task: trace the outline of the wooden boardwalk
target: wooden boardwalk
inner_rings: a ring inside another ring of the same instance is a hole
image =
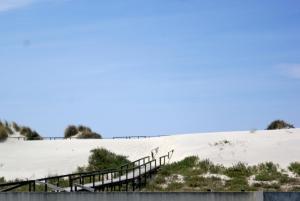
[[[35,192],[37,191],[41,192],[66,192],[87,191],[91,192],[100,191],[134,191],[140,188],[147,183],[147,180],[151,178],[161,166],[165,165],[172,156],[174,150],[170,150],[166,155],[161,156],[157,159],[153,157],[147,156],[122,166],[118,169],[110,169],[95,171],[71,174],[49,177],[40,179],[6,183],[4,184],[0,184],[0,192],[18,191],[21,187],[22,191]]]

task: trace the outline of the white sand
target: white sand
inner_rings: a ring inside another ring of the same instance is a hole
[[[130,160],[137,159],[144,156],[149,155],[152,149],[159,147],[158,156],[167,153],[171,148],[175,150],[171,160],[176,161],[180,160],[187,156],[193,155],[197,155],[202,159],[208,158],[214,162],[228,166],[236,163],[240,161],[252,165],[268,161],[278,163],[281,167],[286,168],[290,162],[300,161],[300,129],[282,129],[284,130],[244,132],[228,132],[193,134],[178,135],[141,139],[114,139],[92,140],[79,139],[61,140],[26,141],[14,139],[8,139],[7,141],[0,143],[0,175],[8,179],[13,179],[18,178],[23,179],[28,178],[28,179],[44,177],[49,175],[62,174],[66,174],[75,171],[78,166],[82,166],[87,164],[91,149],[98,147],[104,147],[115,153],[128,156]]]

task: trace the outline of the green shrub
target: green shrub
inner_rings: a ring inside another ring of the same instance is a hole
[[[87,168],[89,171],[105,169],[114,168],[118,168],[122,165],[129,163],[131,162],[126,157],[122,155],[118,155],[103,148],[98,148],[96,149],[91,150],[91,154],[88,161],[89,163]]]
[[[78,129],[79,132],[84,132],[91,133],[92,131],[90,128],[82,125],[79,125],[77,129]]]
[[[300,176],[300,162],[294,162],[290,164],[288,168],[289,170],[299,176]]]
[[[249,188],[248,182],[246,177],[235,177],[230,180],[226,181],[225,186],[227,190],[231,191],[235,191],[248,190]]]
[[[27,134],[26,136],[26,140],[42,140],[42,137],[35,131],[32,132]]]
[[[81,134],[75,137],[82,139],[101,139],[102,137],[101,135],[95,132],[94,132],[88,127],[81,125],[80,124],[77,128],[75,125],[70,125],[65,129],[64,138],[68,138],[77,135],[79,133]]]
[[[100,134],[95,133],[95,132],[84,131],[77,137],[80,139],[100,139],[102,138]]]
[[[166,191],[180,191],[184,185],[185,184],[177,182],[173,182],[169,184],[168,185],[166,189]]]
[[[268,125],[267,130],[282,129],[290,128],[294,128],[294,126],[293,125],[286,122],[282,120],[276,120],[272,122]]]
[[[245,177],[247,177],[251,176],[252,172],[250,167],[248,167],[243,163],[240,162],[235,165],[231,167],[227,168],[226,169],[224,173],[226,175],[232,178]]]
[[[2,183],[6,183],[5,179],[3,178],[5,177],[0,177],[0,185]]]
[[[20,131],[20,134],[24,136],[28,135],[27,134],[32,132],[32,130],[28,127],[22,127]]]
[[[210,160],[206,159],[207,160],[202,160],[198,162],[197,167],[202,170],[203,174],[204,173],[208,172],[213,164],[212,163]]]
[[[180,173],[181,174],[186,174],[191,173],[194,171],[193,169],[197,163],[197,161],[200,159],[196,156],[189,156],[178,162],[175,162],[171,164],[168,164],[164,166],[159,170],[159,174],[163,175],[164,176],[169,176],[172,174]]]
[[[282,175],[277,169],[278,169],[276,165],[274,163],[270,162],[266,162],[258,165],[258,171],[255,177],[255,180],[260,181],[271,181],[275,180],[280,179]]]
[[[7,139],[8,135],[7,130],[5,128],[5,126],[4,128],[1,124],[0,127],[0,142],[3,141],[5,141]]]
[[[223,165],[216,164],[215,166],[215,164],[211,164],[210,169],[209,167],[209,171],[210,173],[219,174],[224,174],[224,173],[226,169]]]
[[[42,138],[36,131],[32,131],[31,128],[27,127],[22,127],[20,130],[21,135],[25,136],[26,138],[26,140],[42,140]]]
[[[64,138],[69,138],[77,134],[78,132],[78,131],[77,127],[73,125],[69,125],[65,130],[64,134]]]
[[[165,177],[159,175],[158,174],[155,178],[154,182],[157,184],[162,184],[166,182],[166,181]]]
[[[191,176],[185,177],[185,181],[188,187],[197,188],[195,187],[202,189],[200,190],[211,189],[218,189],[223,185],[221,179],[217,177],[205,177],[194,175],[195,176]]]

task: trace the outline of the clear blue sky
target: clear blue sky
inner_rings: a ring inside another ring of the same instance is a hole
[[[126,135],[157,135],[195,132],[264,129],[270,121],[281,118],[300,128],[300,2],[295,0],[247,0],[243,1],[179,0],[114,0],[110,1],[88,0],[0,0],[0,118],[32,127],[44,136],[62,136],[66,126],[70,124],[85,124],[106,137]]]

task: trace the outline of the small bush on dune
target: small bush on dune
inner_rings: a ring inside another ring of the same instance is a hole
[[[78,137],[80,139],[100,139],[102,138],[101,135],[98,134],[94,132],[89,132],[85,131],[81,133]]]
[[[77,129],[78,129],[79,132],[87,132],[91,133],[92,131],[90,128],[82,125],[79,125]]]
[[[181,190],[181,189],[184,185],[184,184],[176,182],[172,182],[169,184],[168,185],[166,189],[166,191],[177,191]]]
[[[0,127],[0,142],[3,141],[5,141],[7,139],[8,135],[7,130],[5,128],[5,126],[4,128],[1,124]]]
[[[88,127],[81,125],[80,124],[77,128],[75,125],[70,125],[65,129],[64,138],[68,138],[74,136],[75,136],[80,139],[101,139],[102,137],[101,135],[95,132],[94,132]]]
[[[274,163],[270,162],[266,162],[266,163],[259,164],[257,168],[258,173],[256,174],[255,179],[255,180],[260,181],[270,181],[278,179],[280,179],[282,175],[281,174],[278,170],[278,168]]]
[[[35,131],[31,132],[33,133],[29,133],[26,135],[26,139],[29,140],[42,140],[42,137]]]
[[[294,162],[290,164],[288,168],[289,170],[299,176],[300,176],[300,162]]]
[[[42,140],[42,138],[36,131],[32,131],[31,128],[27,127],[22,127],[20,130],[21,135],[25,136],[26,138],[26,140]]]
[[[295,128],[294,127],[293,125],[286,122],[282,120],[276,120],[272,122],[268,125],[267,130],[283,129]]]
[[[89,164],[87,168],[87,170],[91,171],[96,170],[106,169],[111,168],[118,168],[122,165],[129,163],[130,163],[126,156],[120,155],[118,155],[105,149],[101,148],[99,148],[91,150],[91,154],[89,157]]]
[[[235,165],[231,167],[227,168],[226,169],[224,173],[228,176],[232,178],[237,177],[235,178],[242,177],[249,177],[252,173],[251,168],[246,166],[244,163],[243,163],[240,162]]]
[[[3,178],[5,177],[0,177],[0,185],[2,183],[6,183],[5,179]]]
[[[65,130],[64,134],[64,138],[68,138],[73,136],[77,134],[78,132],[78,131],[77,127],[73,125],[69,125]]]
[[[191,172],[192,169],[196,164],[199,159],[197,156],[190,156],[185,158],[181,161],[172,163],[173,164],[168,164],[161,168],[159,173],[163,176],[170,176],[171,174],[180,173],[180,174],[184,172],[181,171],[190,172]]]
[[[4,123],[0,121],[0,126],[5,129],[7,134],[13,134],[13,132],[11,128],[10,127],[9,123],[6,121]]]
[[[21,135],[26,136],[27,134],[32,132],[32,130],[28,127],[22,127],[20,131]]]
[[[249,188],[248,182],[246,177],[236,177],[232,179],[225,182],[225,189],[228,191],[235,191],[248,190]]]

